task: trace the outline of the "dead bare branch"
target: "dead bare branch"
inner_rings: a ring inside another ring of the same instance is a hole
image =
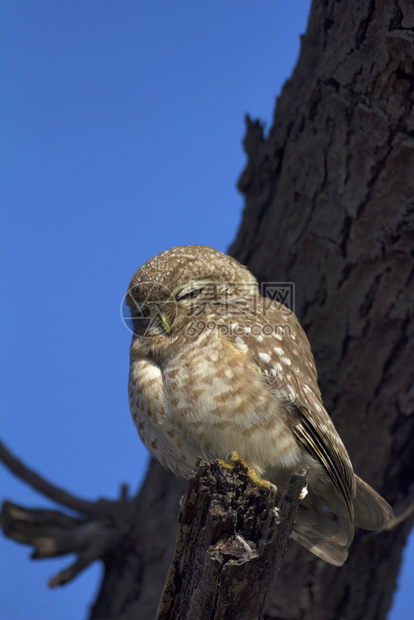
[[[121,490],[121,497],[119,501],[100,499],[96,502],[86,501],[71,494],[50,483],[25,465],[0,442],[0,459],[8,468],[13,473],[30,486],[55,502],[79,513],[76,517],[57,510],[27,508],[8,501],[4,501],[0,515],[0,524],[6,536],[20,543],[32,546],[34,550],[31,555],[31,559],[43,559],[75,553],[77,557],[75,562],[52,578],[49,582],[50,588],[66,584],[95,560],[104,558],[134,526],[133,514],[136,507],[127,497],[125,486]]]
[[[0,443],[0,461],[16,476],[40,493],[55,502],[73,510],[92,516],[100,516],[102,513],[102,505],[98,502],[93,502],[79,498],[73,495],[51,483],[29,468],[19,459],[9,451],[1,440]],[[107,500],[103,500],[103,503],[112,504]]]

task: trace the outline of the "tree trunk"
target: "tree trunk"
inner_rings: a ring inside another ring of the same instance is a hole
[[[259,124],[249,122],[245,145],[250,159],[240,181],[240,188],[246,195],[246,207],[240,231],[229,252],[246,265],[263,281],[294,280],[296,288],[296,310],[310,340],[316,360],[322,393],[327,407],[350,454],[356,472],[385,496],[399,515],[413,499],[414,407],[413,329],[414,151],[413,65],[414,13],[410,0],[350,0],[346,2],[314,1],[298,64],[279,99],[269,137],[265,140]],[[351,548],[350,557],[340,571],[317,560],[296,545],[291,544],[278,580],[268,617],[282,619],[384,619],[390,605],[404,545],[413,520],[379,536],[359,532]]]

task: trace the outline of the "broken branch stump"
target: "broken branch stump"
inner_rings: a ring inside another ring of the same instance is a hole
[[[179,518],[179,526],[175,550],[158,610],[158,620],[213,619],[234,618],[250,620],[262,618],[288,543],[302,491],[306,485],[306,467],[298,474],[293,475],[287,490],[281,496],[273,485],[269,488],[258,486],[252,481],[241,464],[231,471],[215,460],[208,463],[199,458],[196,468],[189,477]]]

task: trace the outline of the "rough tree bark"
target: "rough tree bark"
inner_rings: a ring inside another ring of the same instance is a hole
[[[296,311],[307,332],[314,351],[325,402],[350,453],[356,472],[383,494],[398,514],[409,514],[413,503],[414,405],[414,319],[413,255],[414,227],[414,108],[413,103],[414,11],[411,0],[314,0],[297,67],[281,93],[268,137],[264,137],[260,123],[249,120],[245,146],[249,159],[239,185],[247,200],[241,229],[229,252],[250,268],[261,281],[294,281],[296,285]],[[339,618],[373,620],[385,619],[391,600],[405,542],[413,521],[412,516],[382,535],[358,533],[345,566],[338,569],[320,561],[291,541],[266,618],[321,620]],[[120,516],[120,530],[126,532],[115,546],[107,545],[104,557],[105,577],[89,618],[118,620],[153,619],[173,553],[179,500],[185,484],[153,462],[139,495],[129,503],[127,524]],[[116,522],[118,512],[102,505],[104,528]],[[86,504],[78,507],[94,522],[97,511]]]
[[[246,208],[238,237],[229,252],[248,265],[261,280],[293,280],[296,285],[296,310],[305,328],[314,350],[324,401],[350,453],[356,472],[381,492],[400,514],[413,501],[414,407],[413,329],[414,151],[413,63],[414,9],[409,0],[314,1],[299,60],[292,78],[285,86],[277,106],[270,134],[266,140],[258,123],[250,123],[245,142],[249,161],[240,181],[240,188],[246,195]],[[384,618],[389,607],[405,541],[413,520],[377,537],[360,533],[352,546],[349,559],[340,571],[316,560],[292,544],[277,583],[269,617],[281,619]]]
[[[182,502],[176,546],[157,614],[158,620],[237,618],[241,620],[261,619],[269,603],[271,593],[287,547],[300,501],[306,493],[306,470],[292,476],[288,489],[281,496],[275,486],[265,487],[259,486],[250,478],[247,468],[240,463],[231,471],[218,461],[205,462],[200,459],[198,465],[189,478]]]

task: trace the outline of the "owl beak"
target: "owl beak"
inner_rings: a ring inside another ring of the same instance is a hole
[[[160,316],[163,327],[165,331],[169,336],[171,333],[172,327],[176,317],[176,313],[175,304],[170,302],[166,304],[159,308]]]

